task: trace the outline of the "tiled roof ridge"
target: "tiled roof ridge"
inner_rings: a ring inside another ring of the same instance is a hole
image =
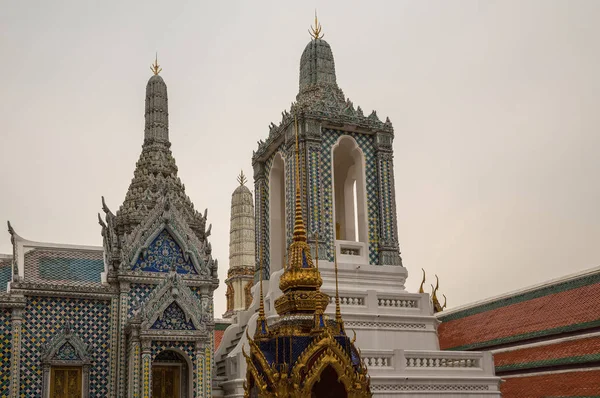
[[[600,362],[600,353],[591,353],[593,354],[588,354],[573,356],[542,360],[527,362],[496,366],[496,372],[505,372],[519,370],[533,370],[539,368],[545,368],[566,365],[571,365],[573,366]]]
[[[580,272],[557,278],[535,285],[469,304],[453,309],[444,311],[437,318],[443,322],[446,322],[485,312],[503,307],[565,291],[570,290],[600,282],[600,267],[595,267]]]
[[[586,329],[600,327],[600,319],[594,321],[579,323],[531,332],[507,336],[485,341],[477,342],[459,346],[445,348],[450,351],[458,351],[481,350],[479,349],[490,347],[519,342],[525,340],[547,337],[559,334],[574,332]]]

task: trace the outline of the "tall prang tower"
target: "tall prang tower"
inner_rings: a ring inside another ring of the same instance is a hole
[[[231,207],[229,257],[229,267],[225,283],[227,287],[226,294],[227,307],[223,318],[231,318],[235,313],[247,309],[253,300],[251,290],[253,283],[255,252],[254,207],[252,194],[246,185],[247,180],[242,170],[238,178],[239,185],[232,194]]]
[[[454,396],[499,397],[499,378],[495,376],[491,353],[443,352],[439,350],[438,325],[431,299],[427,293],[412,293],[404,290],[408,271],[403,265],[399,249],[393,165],[394,130],[389,119],[381,120],[375,111],[368,114],[345,97],[337,82],[332,48],[324,39],[316,17],[312,35],[300,58],[299,91],[290,109],[283,112],[279,124],[271,123],[267,139],[260,142],[253,155],[256,219],[256,259],[254,299],[248,310],[238,313],[236,321],[227,328],[215,356],[217,376],[227,381],[222,384],[223,396],[232,398],[251,393],[253,385],[241,382],[250,371],[256,381],[256,363],[247,361],[244,354],[251,352],[258,328],[266,330],[289,321],[288,329],[305,320],[310,314],[295,314],[293,320],[277,310],[288,295],[286,280],[289,276],[291,246],[294,242],[295,196],[296,188],[300,193],[302,218],[307,231],[306,244],[315,260],[322,283],[319,289],[333,305],[333,297],[339,298],[339,306],[328,305],[322,313],[332,319],[339,309],[345,328],[356,333],[355,341],[370,377],[370,392],[375,397],[412,397],[448,394]],[[286,376],[278,370],[280,377],[293,377],[299,381],[310,366]],[[279,353],[280,347],[261,347],[262,352]],[[298,158],[295,152],[295,121],[298,125]],[[264,300],[257,300],[259,288],[263,284]],[[304,292],[293,297],[302,303]],[[294,356],[298,348],[286,348]]]
[[[177,174],[178,169],[170,149],[167,86],[159,73],[161,69],[155,61],[152,76],[146,85],[144,139],[140,156],[124,201],[115,215],[103,201],[104,221],[100,218],[107,268],[105,280],[118,291],[118,299],[113,299],[112,312],[117,321],[113,323],[111,335],[112,342],[111,361],[114,367],[111,383],[114,387],[111,396],[126,397],[148,397],[160,391],[190,397],[211,396],[214,339],[213,291],[218,287],[217,261],[212,258],[209,238],[211,227],[206,225],[207,212],[199,213],[185,192],[185,188]],[[168,367],[164,363],[178,365]]]
[[[293,219],[293,204],[294,180],[291,173],[295,166],[293,125],[294,117],[298,119],[300,148],[301,189],[305,198],[303,205],[312,248],[318,238],[322,258],[332,262],[335,250],[340,260],[376,265],[401,266],[397,227],[393,165],[393,148],[394,131],[389,118],[383,123],[374,110],[366,117],[360,106],[354,106],[337,84],[333,54],[330,46],[318,33],[308,44],[302,54],[300,62],[299,92],[290,110],[282,112],[282,119],[278,125],[272,124],[266,141],[261,141],[252,158],[256,197],[256,222],[257,246],[265,251],[265,278],[281,268],[287,248],[291,242]]]

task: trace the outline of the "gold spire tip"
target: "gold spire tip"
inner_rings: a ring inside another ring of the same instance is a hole
[[[239,176],[237,177],[237,181],[238,181],[240,185],[245,185],[245,184],[247,181],[247,179],[243,172],[243,170],[241,170],[241,172]]]
[[[158,75],[162,70],[162,69],[160,66],[157,61],[157,53],[156,53],[154,65],[153,63],[150,68],[154,74],[154,75]]]
[[[324,36],[325,35],[321,34],[322,30],[320,23],[318,21],[317,13],[315,9],[315,19],[314,26],[313,26],[309,29],[309,33],[313,39],[320,39],[324,37]]]

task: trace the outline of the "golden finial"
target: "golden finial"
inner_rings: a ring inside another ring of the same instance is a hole
[[[419,293],[424,293],[424,284],[426,280],[425,272],[423,268],[422,269],[423,273],[423,277],[422,282],[419,289]]]
[[[241,172],[239,176],[237,177],[237,181],[238,181],[240,185],[245,185],[245,184],[247,181],[247,179],[243,172],[243,170],[241,170]]]
[[[150,67],[154,74],[154,75],[158,75],[162,70],[162,69],[158,63],[157,62],[157,54],[156,52],[155,60],[154,64]]]
[[[313,39],[317,40],[323,38],[324,36],[325,35],[321,34],[322,29],[320,23],[318,22],[317,13],[315,9],[315,21],[314,28],[312,25],[310,29],[309,28],[309,33]]]

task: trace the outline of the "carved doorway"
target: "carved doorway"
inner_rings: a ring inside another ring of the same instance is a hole
[[[152,364],[152,398],[187,398],[189,389],[188,382],[190,379],[189,374],[189,367],[187,362],[178,352],[167,350],[160,353]]]
[[[50,390],[50,398],[82,398],[82,367],[51,367]]]

